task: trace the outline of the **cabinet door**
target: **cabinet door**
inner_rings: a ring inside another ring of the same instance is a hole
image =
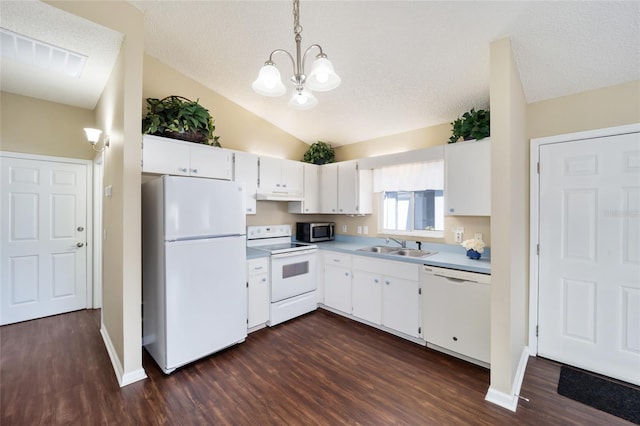
[[[189,148],[185,142],[175,141],[169,139],[145,135],[143,139],[143,158],[142,171],[148,173],[166,174],[175,175],[189,175],[190,171],[190,157]]]
[[[491,204],[490,181],[491,177],[490,142],[487,138],[480,141],[469,141],[445,145],[445,215],[474,216],[491,216]]]
[[[263,156],[259,158],[259,190],[264,193],[269,192],[283,192],[281,180],[282,174],[282,159],[271,157]]]
[[[414,337],[420,337],[420,309],[419,282],[395,277],[383,277],[383,309],[382,322],[384,326]]]
[[[324,278],[324,303],[325,305],[346,313],[351,313],[351,276],[350,269],[329,264],[325,265]]]
[[[333,214],[337,213],[338,207],[338,164],[336,163],[322,165],[320,171],[320,207],[321,213],[329,214]]]
[[[484,362],[490,363],[490,285],[431,275],[425,275],[424,292],[424,339],[429,342],[442,347]]]
[[[258,180],[258,157],[254,154],[243,152],[234,152],[234,181],[242,184],[245,190],[246,198],[246,214],[256,214],[256,195]]]
[[[269,287],[268,260],[266,258],[251,260],[247,261],[248,269],[247,273],[248,279],[248,329],[261,324],[265,324],[269,319],[270,291]]]
[[[357,317],[379,325],[381,324],[382,308],[382,279],[380,275],[362,270],[354,270],[352,276],[352,314]]]
[[[319,202],[319,188],[320,184],[319,180],[320,166],[308,163],[303,163],[303,201],[288,202],[288,212],[298,214],[309,214],[320,213]]]
[[[288,193],[302,195],[303,193],[303,163],[298,161],[288,160],[282,160],[281,184],[283,189]]]
[[[349,162],[347,163],[340,163],[338,167],[338,212],[345,214],[353,214],[357,213],[358,195],[358,184],[357,163],[353,162]]]
[[[227,180],[231,180],[232,176],[232,155],[231,151],[220,148],[201,145],[193,144],[190,148],[190,170],[191,176],[213,178]]]

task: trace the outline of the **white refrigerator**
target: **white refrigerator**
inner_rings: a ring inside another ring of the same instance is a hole
[[[244,341],[247,335],[246,236],[243,187],[233,182],[191,177],[163,176],[142,184],[143,330],[143,345],[166,375],[177,368],[225,348]]]

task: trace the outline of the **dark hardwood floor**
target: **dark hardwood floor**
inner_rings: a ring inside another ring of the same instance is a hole
[[[325,425],[357,424],[368,425],[622,425],[631,423],[558,395],[556,389],[560,365],[544,359],[530,358],[521,394],[530,401],[521,400],[516,414],[484,401],[489,382],[488,370],[436,352],[342,317],[320,310],[280,325],[252,333],[244,343],[185,367],[165,377],[145,351],[143,364],[149,378],[119,389],[99,332],[100,312],[88,310],[0,327],[0,425],[109,424],[126,425],[132,424]]]

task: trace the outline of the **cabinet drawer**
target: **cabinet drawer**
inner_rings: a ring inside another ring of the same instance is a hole
[[[252,276],[260,274],[268,273],[268,258],[266,257],[264,258],[252,259],[248,261],[248,274]]]
[[[325,265],[331,265],[343,267],[350,268],[352,263],[352,256],[347,254],[326,251],[324,254],[324,261]]]
[[[354,256],[353,263],[353,269],[362,270],[386,276],[391,276],[413,281],[419,281],[420,277],[420,265],[399,261],[392,261],[380,259],[375,259],[368,256]]]

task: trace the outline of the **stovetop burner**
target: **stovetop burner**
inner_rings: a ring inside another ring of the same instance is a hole
[[[268,251],[272,254],[277,254],[305,250],[316,249],[317,245],[313,244],[293,242],[291,240],[291,225],[272,225],[270,226],[249,226],[247,229],[247,246],[258,249]]]

